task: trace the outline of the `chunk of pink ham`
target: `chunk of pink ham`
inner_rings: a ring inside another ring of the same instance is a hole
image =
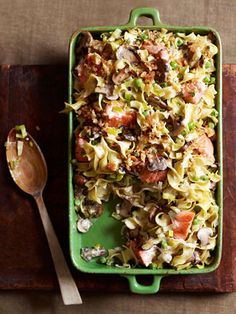
[[[204,83],[200,82],[190,82],[192,83],[187,83],[183,86],[182,91],[183,97],[185,101],[190,103],[197,104],[200,100],[202,97],[206,87]]]

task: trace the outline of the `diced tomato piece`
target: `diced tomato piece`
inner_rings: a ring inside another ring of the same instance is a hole
[[[185,211],[179,212],[181,213],[176,214],[173,224],[174,225],[173,230],[174,234],[174,238],[178,239],[182,239],[184,240],[186,239],[193,220],[195,215],[193,212]]]
[[[161,181],[165,181],[167,177],[167,172],[168,170],[149,171],[148,169],[144,169],[141,173],[140,176],[140,180],[143,182],[149,183],[153,183]]]
[[[106,112],[109,126],[113,127],[128,126],[134,126],[134,125],[136,121],[136,116],[137,116],[135,111],[124,111],[126,110],[122,108],[122,106],[121,106],[110,104],[106,106]],[[117,108],[121,110],[116,110]]]
[[[83,162],[88,161],[87,157],[85,156],[85,152],[83,148],[83,146],[86,142],[83,138],[79,137],[77,137],[75,141],[75,156],[77,161]]]
[[[194,82],[190,83],[187,83],[183,86],[182,91],[183,97],[185,101],[190,103],[197,104],[200,100],[202,98],[204,90],[205,90],[205,84],[201,82]]]
[[[145,265],[146,267],[150,265],[152,262],[152,261],[156,254],[156,249],[157,248],[153,247],[147,250],[139,250],[138,252],[138,256],[140,259],[141,263]]]

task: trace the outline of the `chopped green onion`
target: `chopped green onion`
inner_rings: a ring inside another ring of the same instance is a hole
[[[183,46],[184,41],[182,39],[178,38],[176,42],[177,47],[181,46],[182,44]]]
[[[174,71],[176,69],[179,67],[179,64],[175,61],[172,61],[171,60],[170,65]]]
[[[195,266],[199,269],[203,269],[204,267],[204,265],[200,265],[198,264]]]
[[[18,160],[10,160],[9,163],[10,169],[13,170],[14,170],[18,162]]]
[[[144,84],[141,78],[138,78],[134,79],[134,86],[137,88],[141,88],[145,85]]]
[[[135,151],[134,154],[135,157],[139,157],[140,156],[139,152]]]
[[[115,219],[117,220],[121,220],[121,216],[115,212],[113,212],[111,216]]]
[[[76,198],[74,202],[75,206],[80,206],[81,204],[81,203],[80,199],[78,199]]]
[[[152,269],[157,269],[158,267],[158,265],[156,263],[152,262],[149,267]]]
[[[205,174],[204,176],[200,176],[200,180],[204,181],[208,181],[209,179]]]
[[[16,125],[15,127],[15,129],[18,133],[19,131],[22,139],[23,139],[27,136],[27,132],[24,124],[20,125]]]
[[[211,77],[210,80],[209,84],[215,84],[216,80],[215,77]]]
[[[18,140],[17,143],[17,155],[20,156],[21,156],[23,152],[23,148],[24,142],[20,140]]]
[[[119,173],[118,175],[117,173],[116,180],[117,182],[121,181],[123,179],[124,175],[124,174]]]
[[[114,106],[112,109],[112,111],[117,112],[123,112],[123,109],[122,108],[118,106]]]
[[[207,61],[205,64],[205,68],[207,69],[211,67],[212,63],[211,65],[211,61]]]
[[[144,41],[144,40],[148,40],[149,38],[149,36],[147,34],[143,33],[140,35],[140,39]]]
[[[99,258],[98,261],[100,263],[105,264],[107,262],[107,258],[103,256]]]
[[[131,101],[132,97],[133,97],[132,93],[125,93],[125,98],[127,101]]]
[[[169,230],[168,233],[169,237],[173,237],[173,234],[174,236],[173,230]]]
[[[189,122],[188,125],[189,130],[190,130],[194,129],[195,125],[195,122],[191,121],[193,122]]]
[[[196,176],[192,176],[191,179],[191,180],[195,182],[199,180],[200,179]]]
[[[189,133],[189,129],[188,126],[183,130],[182,135],[185,136]]]
[[[193,225],[195,225],[199,224],[199,221],[196,217],[193,221]]]
[[[218,114],[217,110],[213,109],[211,113],[211,116],[216,117],[218,116]]]

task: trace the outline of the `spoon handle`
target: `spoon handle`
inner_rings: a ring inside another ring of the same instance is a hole
[[[56,235],[50,219],[42,197],[41,193],[34,196],[36,202],[38,207],[44,228],[48,242],[55,268],[57,275],[58,280],[63,301],[65,305],[76,304],[82,304],[82,300],[80,294],[73,278],[67,265],[61,248]]]

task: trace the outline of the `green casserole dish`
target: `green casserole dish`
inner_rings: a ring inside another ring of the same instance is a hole
[[[76,60],[75,53],[75,49],[79,36],[82,31],[89,31],[93,35],[113,31],[117,28],[121,29],[122,31],[137,27],[137,20],[142,16],[151,18],[153,22],[152,26],[138,26],[142,30],[146,29],[155,30],[164,28],[173,32],[193,33],[203,35],[213,32],[216,40],[214,44],[218,47],[218,53],[216,57],[216,88],[217,92],[216,99],[216,108],[219,114],[219,122],[216,131],[217,136],[216,145],[216,157],[219,168],[219,174],[222,179],[217,183],[216,194],[216,201],[219,208],[219,217],[218,234],[214,260],[212,264],[201,269],[194,267],[186,270],[164,269],[130,268],[132,269],[121,268],[99,264],[95,261],[86,262],[80,255],[80,249],[84,247],[90,247],[98,243],[103,245],[107,248],[113,248],[122,244],[121,234],[120,236],[121,223],[113,218],[111,215],[113,204],[109,201],[105,206],[105,210],[102,216],[98,218],[96,222],[88,233],[83,234],[78,232],[76,227],[77,217],[74,204],[73,170],[71,162],[73,158],[73,133],[74,129],[73,118],[73,113],[69,112],[68,143],[68,180],[69,202],[69,231],[70,253],[73,264],[79,270],[84,272],[102,274],[119,274],[128,278],[131,292],[147,294],[158,292],[160,285],[161,278],[168,275],[175,275],[202,274],[214,271],[219,266],[221,258],[222,246],[223,210],[223,169],[222,124],[222,51],[220,37],[215,30],[208,27],[188,27],[170,26],[162,23],[160,19],[158,10],[146,7],[133,9],[130,14],[129,22],[125,25],[119,26],[105,26],[81,28],[73,34],[70,41],[69,54],[69,81],[68,102],[73,103],[73,79],[72,70],[74,69]],[[137,275],[154,275],[153,283],[149,286],[145,286],[138,283],[136,279]]]

